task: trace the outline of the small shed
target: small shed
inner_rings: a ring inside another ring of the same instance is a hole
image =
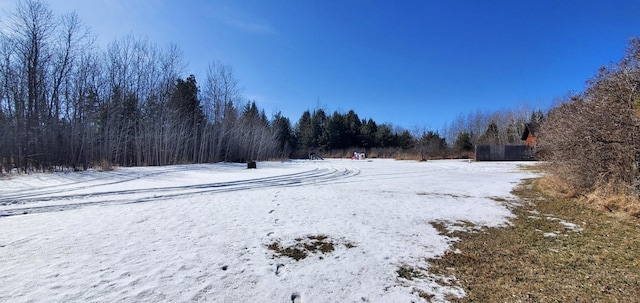
[[[521,140],[525,141],[526,145],[531,147],[535,146],[536,141],[536,137],[539,126],[539,124],[534,122],[530,123],[525,123],[525,128],[522,135]]]
[[[538,123],[526,123],[524,131],[521,137],[522,140],[525,141],[525,145],[478,145],[475,149],[475,161],[528,161],[535,160],[535,151],[536,137],[539,125]]]

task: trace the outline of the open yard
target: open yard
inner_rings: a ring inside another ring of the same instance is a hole
[[[440,301],[466,295],[459,283],[442,283],[452,277],[430,273],[428,260],[446,254],[456,240],[446,230],[504,226],[513,215],[510,205],[515,197],[509,192],[524,179],[536,174],[518,168],[524,163],[470,163],[458,160],[420,162],[387,160],[354,161],[335,159],[319,161],[259,162],[257,169],[247,169],[245,164],[213,164],[158,167],[119,168],[112,171],[18,175],[0,181],[0,302],[48,301],[53,302],[179,301],[238,302],[401,302]]]

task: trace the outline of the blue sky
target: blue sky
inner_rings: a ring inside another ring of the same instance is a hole
[[[321,106],[330,112],[354,110],[362,118],[372,118],[379,123],[387,122],[406,128],[423,127],[438,130],[461,114],[517,107],[527,104],[544,109],[569,92],[583,90],[586,80],[594,75],[599,67],[619,60],[629,38],[640,35],[640,1],[373,1],[296,1],[270,0],[266,1],[128,0],[50,0],[50,6],[56,14],[75,10],[103,45],[131,33],[160,45],[172,42],[181,48],[188,66],[185,76],[192,73],[203,83],[208,64],[218,61],[231,66],[247,98],[253,100],[269,114],[279,111],[296,123],[303,111]],[[0,0],[0,8],[10,12],[15,1]]]

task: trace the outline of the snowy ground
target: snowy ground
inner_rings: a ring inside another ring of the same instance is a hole
[[[420,302],[419,292],[435,295],[434,299],[442,300],[446,294],[464,295],[460,288],[439,286],[425,271],[411,281],[397,277],[401,266],[421,270],[428,267],[426,259],[441,255],[450,247],[452,239],[438,233],[429,222],[456,222],[467,221],[484,226],[504,225],[512,214],[498,198],[512,198],[509,192],[522,179],[533,175],[517,168],[524,163],[470,163],[458,160],[419,162],[375,159],[371,161],[334,160],[317,161],[260,162],[254,171],[241,164],[214,164],[161,167],[122,168],[109,172],[95,171],[17,176],[0,181],[0,302],[305,302]],[[319,238],[334,250],[326,253],[310,249],[306,258],[298,260],[279,254],[274,248],[309,248]]]

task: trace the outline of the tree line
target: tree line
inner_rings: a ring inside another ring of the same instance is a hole
[[[103,49],[97,46],[94,37],[74,12],[56,17],[45,2],[37,0],[19,1],[14,12],[2,21],[6,29],[0,33],[0,167],[3,171],[60,168],[83,169],[98,166],[129,166],[276,159],[292,157],[306,157],[311,150],[330,155],[347,155],[355,149],[364,152],[377,150],[379,156],[395,156],[399,153],[410,154],[421,159],[450,156],[457,153],[471,151],[474,145],[484,143],[516,144],[524,124],[532,111],[505,111],[488,114],[478,113],[459,118],[441,132],[419,128],[408,130],[395,127],[388,123],[378,124],[372,119],[360,118],[354,111],[329,113],[324,109],[306,110],[294,125],[279,112],[269,117],[254,102],[245,99],[231,67],[218,62],[211,63],[203,80],[199,82],[194,75],[184,76],[187,66],[177,45],[159,46],[147,40],[129,35],[111,42]]]
[[[219,63],[210,64],[204,81],[199,83],[194,75],[183,77],[186,67],[179,46],[171,44],[164,47],[130,35],[112,42],[103,50],[96,45],[95,39],[74,12],[56,17],[44,1],[26,0],[17,3],[16,10],[3,21],[7,30],[0,32],[0,168],[5,171],[17,168],[23,171],[61,167],[84,169],[98,165],[109,166],[165,165],[183,163],[260,160],[305,155],[301,151],[313,146],[323,150],[351,147],[396,146],[398,141],[390,125],[377,125],[373,120],[361,121],[352,110],[344,119],[338,112],[328,118],[322,110],[314,111],[313,117],[306,112],[294,129],[289,119],[278,112],[269,118],[254,102],[245,100],[230,66]]]
[[[0,164],[4,170],[50,169],[54,167],[69,167],[82,170],[98,164],[117,165],[163,165],[181,163],[232,161],[275,158],[287,155],[291,149],[286,138],[291,132],[290,120],[277,113],[270,119],[252,102],[245,101],[231,67],[218,63],[210,64],[203,84],[198,84],[194,75],[181,77],[186,67],[180,49],[175,45],[160,47],[146,40],[128,36],[110,43],[104,50],[97,47],[94,38],[75,13],[55,17],[49,7],[42,1],[29,0],[18,2],[15,12],[3,21],[7,28],[0,37]]]
[[[476,145],[523,145],[522,136],[526,124],[531,123],[540,124],[546,116],[541,109],[534,109],[530,106],[524,105],[517,109],[505,109],[492,112],[484,112],[478,111],[459,116],[452,122],[439,131],[418,127],[409,130],[396,127],[389,123],[377,124],[373,119],[360,119],[353,109],[344,114],[336,111],[329,115],[324,109],[306,110],[294,126],[294,139],[299,152],[304,152],[311,149],[327,152],[348,150],[356,148],[365,151],[373,149],[387,148],[409,152],[421,159],[451,157],[470,155]]]
[[[529,123],[534,123],[538,124],[542,122],[545,116],[544,112],[540,109],[535,109],[527,104],[516,108],[499,110],[491,112],[486,112],[478,111],[460,115],[445,127],[443,133],[448,142],[452,142],[454,147],[459,150],[472,150],[474,145],[523,145],[521,137],[525,129],[525,125]]]
[[[336,111],[329,116],[324,109],[316,109],[312,111],[306,110],[295,125],[294,133],[298,150],[302,152],[311,149],[315,149],[329,153],[334,150],[343,150],[357,148],[364,150],[376,147],[381,147],[402,148],[406,149],[411,147],[409,142],[414,139],[409,135],[408,137],[402,130],[395,130],[391,124],[378,124],[372,119],[360,119],[353,109],[344,114]]]

